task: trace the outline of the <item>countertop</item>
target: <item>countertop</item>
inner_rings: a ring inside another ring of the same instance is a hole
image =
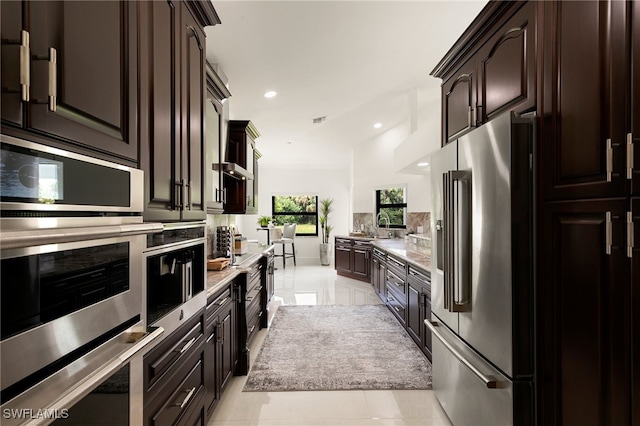
[[[248,272],[251,267],[263,256],[268,256],[269,252],[273,252],[275,245],[265,245],[258,243],[248,243],[248,253],[235,257],[240,259],[236,260],[237,265],[229,266],[220,271],[211,270],[207,272],[207,284],[206,288],[207,294],[207,298],[211,296],[239,275]]]
[[[367,241],[371,242],[372,246],[392,255],[402,258],[412,265],[427,271],[431,273],[431,252],[429,249],[419,248],[413,243],[402,238],[379,238],[355,236],[339,235],[334,238],[342,238],[356,240]]]

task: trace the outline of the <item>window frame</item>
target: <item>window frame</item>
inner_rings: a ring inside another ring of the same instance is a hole
[[[389,229],[406,229],[407,225],[407,201],[406,203],[407,195],[407,185],[393,185],[383,188],[379,188],[375,190],[375,217],[377,218],[380,212],[381,208],[403,208],[403,222],[401,225],[393,224],[389,224]],[[380,197],[381,191],[384,191],[396,188],[401,188],[403,191],[405,202],[403,203],[393,203],[385,204],[381,203]],[[386,224],[382,225],[380,221],[373,224],[379,228],[385,228]]]
[[[301,195],[315,198],[316,212],[275,212],[275,197],[293,197],[297,195],[291,194],[285,195],[272,195],[271,200],[271,217],[275,219],[275,217],[280,216],[289,216],[293,215],[298,216],[311,216],[315,217],[315,233],[304,233],[298,232],[298,227],[296,227],[296,236],[319,236],[319,223],[318,204],[319,200],[317,195],[313,195],[301,194]]]

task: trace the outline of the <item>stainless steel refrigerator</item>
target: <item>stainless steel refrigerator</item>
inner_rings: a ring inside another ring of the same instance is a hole
[[[512,113],[505,113],[435,152],[431,158],[432,209],[431,219],[432,237],[432,317],[426,321],[433,334],[433,388],[436,396],[454,425],[534,425],[535,408],[534,371],[533,225],[534,189],[533,169],[534,119],[519,117]]]

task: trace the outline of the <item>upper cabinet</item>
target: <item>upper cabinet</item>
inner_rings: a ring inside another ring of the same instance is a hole
[[[206,217],[205,169],[206,165],[205,124],[205,102],[206,56],[204,26],[220,23],[215,11],[209,2],[191,2],[149,1],[140,3],[141,51],[140,59],[141,75],[140,125],[141,149],[140,166],[145,172],[145,220],[173,221],[182,220],[200,220]]]
[[[474,128],[490,120],[504,111],[511,110],[522,112],[532,110],[535,106],[535,60],[536,12],[534,2],[498,2],[487,5],[487,13],[479,17],[431,73],[435,76],[442,78],[442,145],[449,143]]]
[[[2,1],[1,5],[2,23],[1,33],[2,43],[2,132],[19,137],[35,139],[55,146],[130,164],[136,162],[138,153],[137,126],[137,59],[138,55],[137,22],[137,3],[127,1],[59,1],[55,2],[37,1]]]
[[[246,170],[247,177],[238,177],[236,173],[224,173],[224,189],[226,193],[226,198],[224,206],[224,213],[237,214],[252,214],[257,213],[258,191],[258,161],[261,156],[255,146],[255,141],[260,135],[251,121],[239,120],[230,120],[228,127],[228,132],[226,156],[226,161],[237,165]]]
[[[222,142],[227,140],[224,136],[226,110],[223,104],[223,100],[231,96],[220,74],[207,62],[207,78],[206,82],[207,93],[205,112],[206,130],[205,136],[207,157],[205,162],[206,178],[206,204],[208,213],[222,213],[225,196],[225,192],[223,188],[223,175],[220,164],[224,158],[224,148],[226,148]]]
[[[542,147],[541,158],[546,164],[555,164],[544,176],[543,184],[549,199],[576,199],[625,195],[633,177],[633,190],[638,193],[639,166],[631,144],[638,145],[640,131],[638,101],[640,92],[638,88],[638,27],[633,25],[633,40],[631,40],[633,12],[637,23],[637,2],[614,1],[543,2],[545,25],[542,67],[543,89],[541,107],[543,119],[540,130],[546,142]]]

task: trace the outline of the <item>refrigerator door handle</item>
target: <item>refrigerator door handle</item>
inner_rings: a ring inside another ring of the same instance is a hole
[[[428,319],[424,321],[425,325],[429,328],[433,335],[437,337],[440,342],[450,351],[452,355],[456,358],[472,372],[480,381],[484,383],[487,388],[492,389],[497,389],[501,388],[501,381],[490,375],[487,375],[482,372],[466,358],[452,345],[448,342],[446,338],[442,335],[438,329],[439,325],[437,321],[432,321]]]
[[[449,312],[466,312],[471,310],[471,265],[470,261],[471,257],[470,251],[471,247],[471,171],[449,171],[448,175],[449,201],[449,241],[449,267],[451,271],[449,285]]]
[[[443,251],[443,302],[443,308],[451,313],[451,282],[453,281],[451,259],[451,251],[453,246],[452,219],[451,210],[452,212],[452,198],[450,192],[450,172],[444,172],[443,176],[443,234],[444,234],[442,251]]]

